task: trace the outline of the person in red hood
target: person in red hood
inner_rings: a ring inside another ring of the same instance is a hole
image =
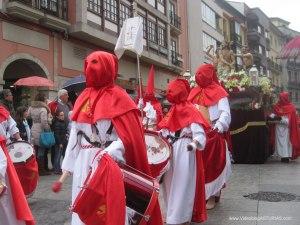
[[[279,94],[279,99],[278,103],[274,107],[274,113],[276,114],[271,114],[271,117],[277,116],[281,117],[280,123],[276,124],[275,129],[275,152],[281,157],[281,161],[288,163],[290,159],[294,159],[300,156],[300,132],[297,123],[296,109],[294,105],[290,102],[289,98],[289,94],[287,92],[283,92]]]
[[[32,215],[26,199],[25,195],[14,166],[6,147],[6,137],[1,130],[3,129],[11,133],[16,139],[20,139],[19,133],[17,128],[13,129],[14,125],[16,128],[16,124],[11,117],[8,111],[2,106],[0,106],[0,167],[0,224],[11,225],[34,225],[35,223],[34,219]],[[9,130],[4,126],[8,124],[12,125]]]
[[[84,68],[86,79],[86,88],[76,100],[72,114],[72,126],[64,160],[62,164],[63,176],[68,173],[73,173],[72,204],[74,202],[89,173],[89,169],[97,157],[106,153],[116,161],[124,163],[146,174],[151,176],[150,169],[148,163],[143,130],[139,117],[139,111],[133,101],[124,90],[115,84],[118,70],[118,62],[116,57],[112,54],[102,51],[96,51],[86,57]],[[162,225],[162,220],[158,202],[147,224],[152,225]],[[82,225],[84,224],[76,213],[72,214],[72,225]],[[53,191],[59,191],[61,188],[61,182],[56,182],[53,186]],[[123,214],[117,210],[113,210],[115,218]],[[95,221],[94,224],[111,224],[107,219],[104,223]],[[103,208],[112,208],[108,205]]]
[[[193,103],[212,125],[213,129],[207,133],[207,143],[204,151],[203,152],[203,158],[205,169],[205,185],[207,204],[207,209],[211,209],[214,208],[220,197],[221,191],[225,184],[228,180],[231,173],[231,165],[230,154],[227,148],[224,134],[229,128],[231,117],[229,103],[227,98],[228,94],[219,83],[214,66],[210,64],[204,64],[199,67],[196,72],[196,83],[199,85],[193,89],[190,94],[188,99]]]
[[[158,125],[162,136],[169,139],[173,147],[170,169],[164,175],[162,186],[164,199],[166,206],[166,224],[190,224],[191,221],[199,223],[205,221],[207,217],[205,206],[205,191],[204,172],[201,151],[205,148],[206,138],[205,131],[209,129],[209,125],[203,117],[191,103],[187,101],[190,90],[188,82],[183,79],[177,79],[169,83],[167,90],[167,99],[172,105],[169,112]]]
[[[143,109],[144,114],[143,121],[143,125],[145,129],[150,130],[156,130],[156,127],[158,123],[162,120],[163,114],[161,104],[155,96],[154,89],[154,79],[155,73],[154,66],[152,65],[149,72],[148,77],[147,89],[143,96],[139,101],[138,107]]]

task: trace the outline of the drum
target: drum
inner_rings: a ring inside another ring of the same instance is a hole
[[[14,164],[17,173],[21,184],[25,194],[26,195],[28,196],[33,193],[36,188],[38,181],[39,176],[38,175],[38,167],[36,159],[35,160],[34,150],[33,146],[28,143],[29,142],[21,141],[15,141],[17,142],[10,143],[7,147],[10,156]]]
[[[140,172],[126,165],[120,165],[121,168],[120,178],[123,177],[125,190],[126,206],[126,216],[127,222],[124,224],[133,225],[146,225],[158,201],[159,185],[155,179]],[[88,224],[102,224],[108,219],[106,214],[106,201],[108,201],[104,195],[112,194],[109,190],[105,193],[102,187],[106,183],[106,179],[99,179],[99,175],[103,175],[103,167],[105,167],[105,160],[100,159],[100,166],[102,162],[102,169],[99,165],[94,172],[90,171],[84,183],[83,187],[77,196],[71,208],[72,211],[77,213],[82,221]],[[120,169],[119,169],[113,173],[119,173]],[[100,203],[100,207],[96,206]],[[123,189],[118,191],[124,191]]]
[[[145,139],[147,150],[148,164],[149,162],[150,167],[153,177],[157,178],[159,180],[162,175],[169,169],[169,165],[170,165],[169,161],[171,154],[172,148],[168,141],[162,137],[157,134],[157,132],[146,130],[145,133]]]
[[[131,225],[139,225],[146,224],[150,217],[158,201],[159,187],[157,180],[150,177],[126,165],[121,165],[122,170],[124,178],[126,201],[128,224]]]

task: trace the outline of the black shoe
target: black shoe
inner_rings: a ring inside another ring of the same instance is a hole
[[[284,163],[289,163],[289,158],[285,157],[286,158],[281,158],[281,162]]]

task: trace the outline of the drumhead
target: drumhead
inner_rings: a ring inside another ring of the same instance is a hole
[[[146,132],[145,133],[145,140],[147,149],[148,163],[151,164],[159,164],[168,160],[170,156],[171,152],[171,148],[168,142],[161,137],[154,133],[148,131]]]
[[[17,163],[26,162],[30,157],[34,155],[34,150],[32,145],[27,142],[23,141],[19,141],[11,143],[7,146],[9,153],[9,154],[13,163]]]

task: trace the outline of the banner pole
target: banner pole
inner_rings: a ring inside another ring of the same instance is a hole
[[[143,100],[142,84],[141,74],[140,69],[140,61],[139,56],[140,55],[136,54],[137,58],[137,65],[138,79],[139,89],[140,95],[140,97],[139,101],[142,97]],[[142,121],[143,121],[143,108],[140,108]]]

